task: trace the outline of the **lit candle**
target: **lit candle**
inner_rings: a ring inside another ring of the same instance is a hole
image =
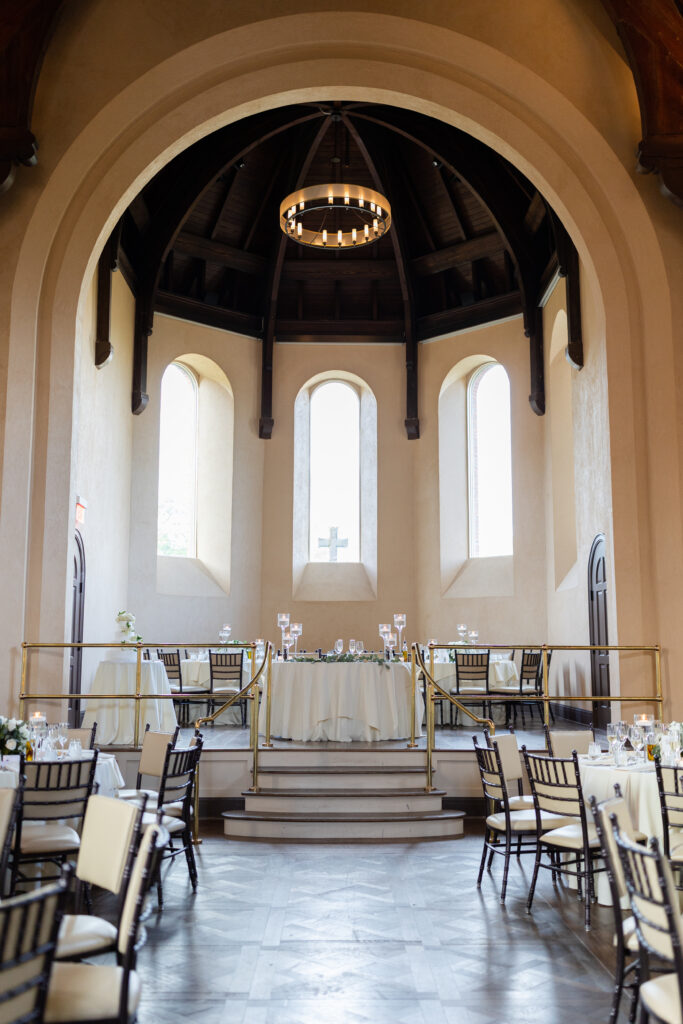
[[[323,245],[327,245],[327,229],[323,229],[322,234],[322,239]]]
[[[45,725],[46,723],[46,716],[40,711],[35,711],[32,715],[30,720],[32,725],[36,726]]]
[[[353,244],[356,244],[357,240],[357,230],[354,226],[354,228],[352,228],[352,240]]]
[[[342,242],[342,231],[343,230],[339,229],[337,235],[338,245],[341,246]]]

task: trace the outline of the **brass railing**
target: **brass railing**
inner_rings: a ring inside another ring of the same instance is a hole
[[[495,726],[491,719],[479,718],[459,700],[440,686],[434,678],[434,651],[447,650],[471,652],[479,650],[540,650],[542,667],[542,693],[498,694],[485,690],[485,702],[489,707],[493,703],[543,703],[544,723],[550,725],[550,707],[552,703],[653,703],[657,705],[661,714],[663,702],[661,672],[661,649],[659,645],[625,645],[495,644],[429,644],[429,669],[425,663],[420,645],[413,643],[412,648],[412,690],[413,724],[409,746],[416,746],[414,725],[417,678],[418,670],[423,673],[426,684],[426,706],[427,790],[433,789],[434,717],[434,702],[445,698],[479,724],[488,724],[490,733],[495,734]],[[550,651],[609,651],[653,654],[655,666],[655,694],[622,696],[583,695],[579,696],[553,695],[549,694],[549,655]]]
[[[156,694],[141,692],[141,668],[143,660],[142,653],[144,649],[164,648],[181,649],[215,649],[215,643],[155,643],[147,642],[134,644],[110,643],[64,643],[22,642],[21,682],[19,700],[22,711],[24,702],[85,700],[134,701],[135,709],[133,747],[139,748],[141,700],[182,700],[182,693]],[[76,648],[85,649],[136,650],[135,692],[123,694],[89,693],[30,693],[26,691],[28,651],[32,649],[53,649],[62,650]],[[269,641],[265,648],[264,659],[256,673],[242,691],[232,697],[212,715],[198,720],[198,722],[213,721],[248,691],[257,686],[267,664],[269,677],[272,646]],[[199,766],[197,766],[194,788],[193,843],[201,843],[198,833],[199,813]],[[256,643],[232,643],[220,646],[222,650],[247,650],[251,652],[252,674],[255,661]],[[254,747],[254,779],[257,771],[258,705],[256,700],[256,714],[252,714],[252,743]]]

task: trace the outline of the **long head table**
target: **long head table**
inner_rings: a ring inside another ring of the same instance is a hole
[[[327,740],[343,742],[406,738],[410,736],[411,692],[412,685],[410,667],[404,663],[380,664],[371,662],[359,663],[288,662],[273,662],[272,669],[271,731],[273,736],[310,742]],[[416,702],[415,724],[416,735],[420,735],[424,708],[422,697],[418,691]],[[259,716],[259,732],[266,733],[266,701],[264,693]]]

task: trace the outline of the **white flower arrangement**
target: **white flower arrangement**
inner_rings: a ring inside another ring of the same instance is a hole
[[[30,729],[27,723],[17,719],[0,716],[0,755],[19,754],[25,754],[27,744],[30,734]]]
[[[120,624],[121,644],[138,643],[144,638],[135,631],[135,615],[124,610],[118,613],[115,621]]]

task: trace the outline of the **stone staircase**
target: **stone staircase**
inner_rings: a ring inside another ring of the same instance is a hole
[[[399,841],[455,838],[462,835],[464,812],[444,811],[442,807],[443,790],[426,791],[426,751],[403,748],[381,749],[351,743],[346,749],[303,746],[259,751],[258,792],[245,791],[245,810],[223,813],[225,835],[230,839],[312,842],[338,841],[355,842]]]

